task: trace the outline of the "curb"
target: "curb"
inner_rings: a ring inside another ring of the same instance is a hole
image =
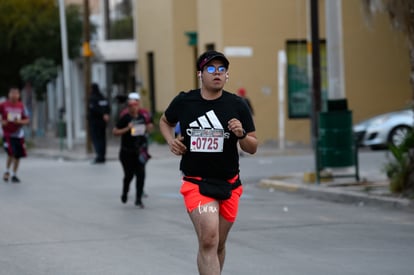
[[[329,188],[321,186],[309,185],[295,183],[291,183],[278,180],[264,179],[259,182],[259,187],[264,188],[272,188],[284,192],[302,194],[314,198],[327,201],[351,204],[355,204],[359,206],[378,206],[395,209],[414,211],[414,202],[408,199],[402,198],[389,197],[367,194],[359,192],[346,190],[342,188],[329,189]]]
[[[33,157],[49,159],[57,159],[67,161],[92,161],[95,157],[95,153],[86,153],[84,148],[77,147],[71,150],[66,149],[62,150],[56,149],[37,147],[39,148],[33,148],[28,150],[28,156]],[[172,157],[172,154],[166,146],[160,145],[153,145],[149,147],[150,155],[154,158]],[[106,161],[119,161],[119,144],[107,146],[106,153]]]

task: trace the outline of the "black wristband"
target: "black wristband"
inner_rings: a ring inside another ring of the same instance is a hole
[[[247,135],[246,131],[243,129],[243,133],[241,137],[239,137],[237,136],[238,139],[241,140],[239,139],[244,139]]]

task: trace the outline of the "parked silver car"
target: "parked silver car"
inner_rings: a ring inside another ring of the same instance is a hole
[[[376,116],[367,120],[362,121],[354,126],[353,129],[359,146],[367,146],[373,149],[377,149],[386,148],[390,143],[398,146],[403,140],[408,131],[414,127],[414,113],[412,109],[404,109],[404,110],[392,112]]]

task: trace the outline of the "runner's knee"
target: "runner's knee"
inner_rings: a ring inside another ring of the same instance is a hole
[[[211,233],[205,234],[201,236],[200,237],[199,243],[200,249],[206,250],[215,249],[217,248],[219,242],[218,237],[218,233],[212,232]]]

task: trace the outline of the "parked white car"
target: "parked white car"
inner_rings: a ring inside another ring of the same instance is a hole
[[[373,149],[387,148],[388,144],[400,145],[408,131],[414,127],[414,113],[412,109],[406,109],[379,115],[356,124],[353,128],[359,146],[367,146]]]

